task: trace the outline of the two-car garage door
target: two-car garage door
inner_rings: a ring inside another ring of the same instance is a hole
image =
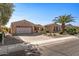
[[[19,27],[16,28],[16,33],[21,34],[22,33],[26,34],[27,33],[32,33],[32,28],[28,27],[23,28]]]

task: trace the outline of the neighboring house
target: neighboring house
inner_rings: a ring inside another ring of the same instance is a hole
[[[57,24],[47,24],[49,25],[45,25],[46,30],[49,32],[59,32],[61,30],[61,26]]]
[[[38,24],[36,24],[35,27],[35,32],[40,32],[44,30],[44,27],[42,25]]]
[[[58,32],[62,30],[61,25],[55,24],[47,24],[49,25],[45,25],[46,31],[51,32]],[[77,31],[78,33],[79,31],[79,27],[78,26],[74,26],[70,24],[67,24],[65,28],[71,27],[75,27]]]
[[[34,24],[35,24],[26,20],[16,21],[16,22],[13,22],[11,23],[11,32],[12,34],[27,34],[28,33],[28,34],[35,33],[36,31],[39,31],[39,29],[36,30],[35,28],[37,28],[37,25]],[[39,28],[39,27],[38,28]]]

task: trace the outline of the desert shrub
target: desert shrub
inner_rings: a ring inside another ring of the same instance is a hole
[[[76,27],[76,32],[79,33],[79,27]]]
[[[56,36],[55,32],[54,34],[53,32],[53,36]]]
[[[46,34],[46,33],[45,29],[43,32],[42,30],[42,34]]]
[[[71,35],[77,34],[76,28],[74,27],[70,27],[66,29],[66,32]]]
[[[59,34],[63,34],[62,30],[61,32],[60,30]]]
[[[9,28],[7,27],[2,27],[2,32],[6,33],[9,32]]]
[[[41,34],[46,34],[46,31],[44,30],[42,31],[38,32]]]
[[[52,33],[48,33],[47,36],[52,36]]]
[[[49,31],[46,31],[46,33],[49,33]]]
[[[49,33],[49,36],[52,36],[52,33]]]

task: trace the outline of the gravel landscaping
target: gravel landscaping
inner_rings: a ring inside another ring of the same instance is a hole
[[[7,35],[4,39],[4,45],[8,45],[20,43],[23,43],[23,41],[19,39],[15,38],[12,36]],[[1,46],[2,46],[1,42],[0,45]]]
[[[7,54],[3,54],[0,56],[40,56],[42,54],[38,51],[40,50],[34,45],[27,43],[25,43],[25,46],[28,46],[25,50],[24,48],[25,48],[24,46],[23,50],[19,50],[14,52],[11,52]],[[24,41],[23,41],[18,38],[14,38],[13,36],[7,35],[4,40],[4,45],[2,45],[0,42],[0,46],[4,46],[12,45],[16,44],[15,45],[20,43],[24,43]],[[19,47],[14,48],[17,49]]]
[[[40,56],[41,54],[38,48],[35,46],[31,44],[29,44],[27,48],[28,49],[17,51],[6,54],[2,54],[1,56]]]
[[[66,34],[62,34],[64,35],[57,33],[50,33],[52,34],[48,33],[46,34],[45,35],[45,36],[52,37],[52,38],[56,38],[65,37],[71,36],[73,35]]]

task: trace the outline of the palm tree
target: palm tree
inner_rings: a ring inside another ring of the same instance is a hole
[[[74,18],[70,15],[62,15],[64,16],[54,17],[56,18],[52,21],[55,21],[55,23],[60,23],[61,24],[62,32],[63,34],[65,30],[65,27],[66,23],[69,23],[74,21]]]
[[[0,32],[1,30],[1,26],[2,26],[6,25],[10,18],[14,10],[13,7],[15,6],[11,3],[0,3]]]

